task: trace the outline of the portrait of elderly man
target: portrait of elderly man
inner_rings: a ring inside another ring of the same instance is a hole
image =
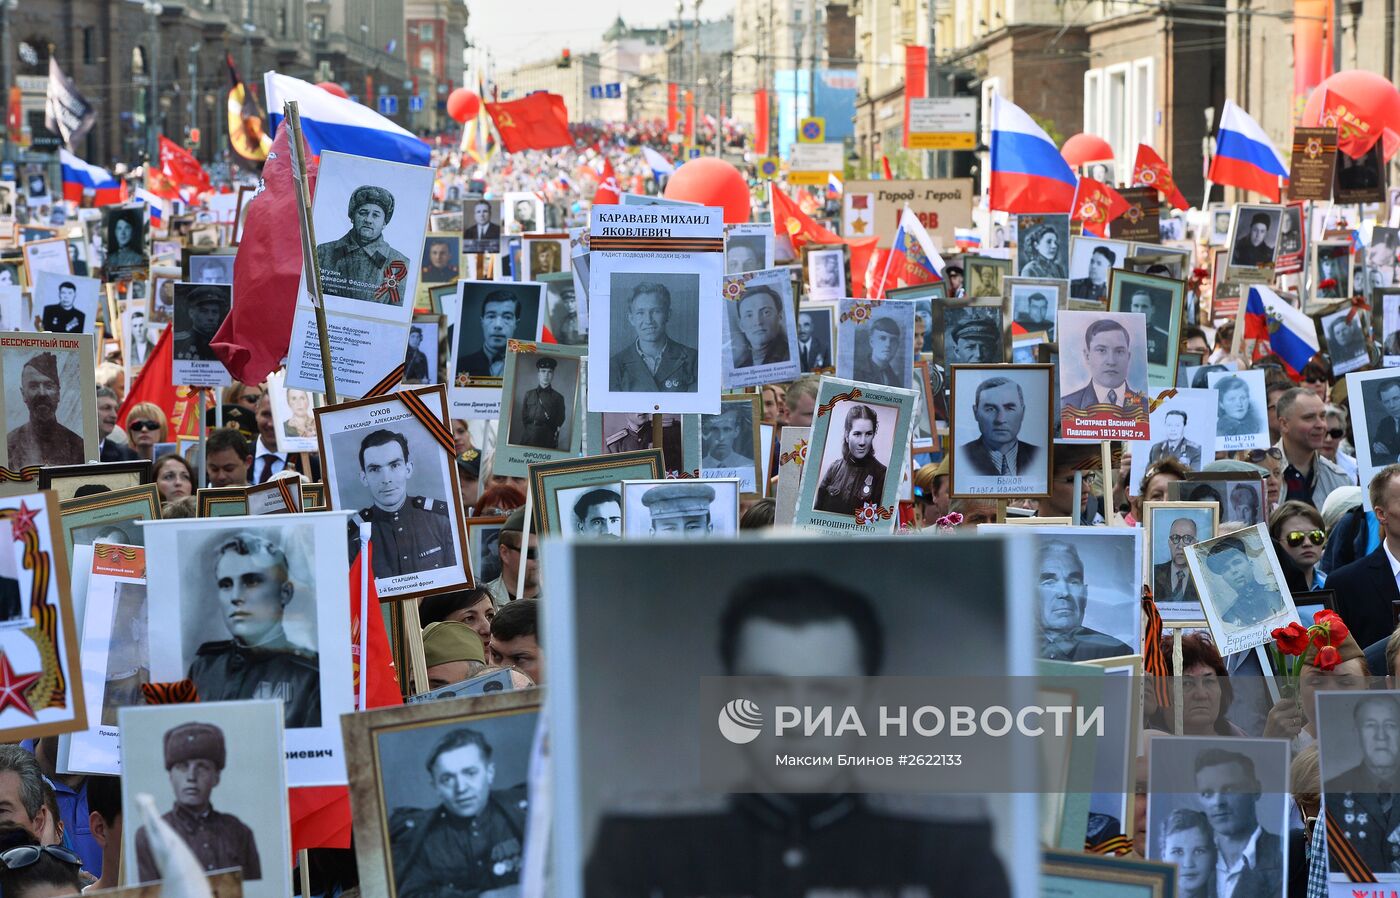
[[[86,313],[75,306],[77,288],[75,282],[65,280],[60,283],[57,290],[59,302],[45,305],[42,310],[41,321],[44,331],[56,333],[83,333],[86,321]]]
[[[1071,407],[1083,411],[1094,405],[1114,406],[1118,411],[1115,417],[1131,418],[1138,409],[1145,415],[1147,402],[1145,394],[1132,388],[1128,381],[1132,363],[1131,342],[1127,329],[1116,320],[1104,318],[1095,320],[1085,329],[1083,354],[1084,364],[1090,375],[1090,382],[1083,387],[1061,397],[1062,408]]]
[[[352,519],[355,523],[370,523],[373,549],[373,573],[379,579],[437,569],[456,564],[447,503],[443,500],[408,494],[408,486],[414,470],[407,438],[394,430],[378,429],[362,438],[358,452],[360,483],[369,491],[374,505],[358,511]]]
[[[401,282],[407,273],[408,257],[388,243],[382,234],[394,215],[394,196],[387,189],[365,184],[352,191],[347,208],[351,228],[337,240],[317,245],[316,253],[323,291],[327,294],[392,305],[401,305],[405,296],[402,287],[383,289],[390,278]]]
[[[286,607],[295,598],[296,586],[290,579],[288,562],[282,546],[256,531],[241,531],[217,542],[207,570],[212,576],[218,610],[231,639],[201,643],[186,675],[196,686],[201,702],[280,698],[283,702],[285,726],[289,728],[321,726],[321,715],[318,654],[287,639],[283,624]]]
[[[1026,411],[1025,397],[1021,385],[1008,377],[992,377],[978,384],[974,397],[972,411],[980,433],[978,438],[959,447],[958,461],[967,463],[976,474],[984,476],[1021,476],[1035,471],[1042,451],[1041,447],[1020,439],[1019,435]]]
[[[1284,600],[1277,590],[1257,579],[1254,564],[1243,541],[1232,536],[1223,538],[1211,546],[1204,560],[1207,568],[1218,583],[1213,593],[1223,586],[1223,594],[1212,594],[1212,600],[1222,620],[1237,627],[1248,627],[1265,621],[1285,611]]]
[[[597,488],[583,493],[573,504],[574,530],[578,534],[610,539],[620,539],[622,535],[622,496],[613,488]]]
[[[790,354],[783,307],[777,292],[768,286],[755,286],[746,290],[737,303],[738,323],[741,338],[733,341],[732,354],[734,368],[739,369],[790,361]]]
[[[989,315],[978,314],[976,310],[968,310],[968,313],[947,330],[947,340],[945,351],[948,364],[974,364],[999,362],[1003,360],[1001,337],[996,319]]]
[[[62,390],[57,357],[51,352],[39,352],[28,359],[21,368],[19,388],[20,397],[28,411],[28,420],[7,433],[8,468],[15,470],[34,465],[72,465],[85,463],[83,437],[58,422],[57,416]]]
[[[1350,721],[1324,719],[1328,728],[1323,738],[1331,745],[1333,737],[1344,744],[1350,740],[1361,749],[1360,763],[1334,776],[1325,778],[1323,786],[1327,806],[1342,828],[1348,841],[1374,873],[1400,873],[1400,840],[1393,835],[1400,826],[1400,746],[1400,703],[1393,694],[1373,694],[1355,699]],[[1352,703],[1330,695],[1321,703],[1323,715],[1333,706]]]
[[[618,392],[694,392],[698,385],[698,355],[697,350],[672,338],[667,330],[673,308],[670,289],[661,282],[642,282],[633,287],[625,302],[627,320],[635,336],[621,350],[612,354],[609,366],[609,389]]]
[[[1283,894],[1283,848],[1280,835],[1266,831],[1260,824],[1258,810],[1262,789],[1256,774],[1254,762],[1248,755],[1219,748],[1206,748],[1199,753],[1193,764],[1197,804],[1208,820],[1213,833],[1216,856],[1215,890],[1209,893],[1217,898],[1269,898]]]
[[[894,367],[900,358],[901,347],[910,346],[909,338],[905,338],[899,325],[893,318],[886,316],[874,319],[867,333],[866,347],[862,350],[858,333],[856,343],[856,356],[853,368],[853,379],[867,383],[902,387],[908,382]]]
[[[1250,217],[1247,231],[1238,237],[1233,247],[1230,264],[1239,267],[1255,267],[1272,264],[1275,257],[1275,247],[1267,241],[1274,219],[1268,212],[1256,211]]]
[[[1186,556],[1187,548],[1198,541],[1198,526],[1192,518],[1184,517],[1171,520],[1167,539],[1170,552],[1169,559],[1153,566],[1153,599],[1158,602],[1192,602],[1200,600],[1195,584],[1190,575]]]
[[[878,416],[871,407],[862,403],[850,403],[845,415],[840,456],[822,474],[814,497],[814,508],[818,511],[851,516],[867,502],[879,504],[884,488],[887,466],[875,457],[875,438],[878,431]]]
[[[253,831],[236,816],[215,810],[211,800],[213,790],[218,786],[227,762],[227,750],[223,729],[210,723],[188,722],[169,729],[163,736],[164,763],[174,795],[174,806],[161,817],[181,837],[206,872],[241,866],[243,880],[255,881],[262,879],[259,854]],[[141,825],[136,834],[136,853],[139,880],[143,882],[159,881],[162,875],[146,827]]]
[[[1133,649],[1121,640],[1083,625],[1087,603],[1088,587],[1085,576],[1085,567],[1074,544],[1058,539],[1045,539],[1040,542],[1038,554],[1038,601],[1036,607],[1041,639],[1038,656],[1045,660],[1068,661],[1082,661],[1133,654]]]
[[[457,372],[472,377],[501,377],[504,371],[505,357],[509,341],[515,334],[522,312],[520,300],[515,293],[507,289],[493,289],[482,300],[480,317],[481,347],[473,352],[461,355],[458,360]],[[465,351],[469,343],[463,336],[459,351]]]
[[[649,534],[656,535],[696,537],[708,535],[712,531],[711,506],[716,494],[713,487],[702,483],[683,482],[654,487],[643,494],[641,501],[649,513]]]
[[[433,746],[426,757],[425,770],[440,803],[430,808],[401,807],[391,810],[388,827],[397,898],[449,898],[510,894],[501,890],[519,883],[527,820],[527,786],[521,783],[507,788],[495,788],[496,769],[491,745],[480,731],[462,727],[446,733]]]

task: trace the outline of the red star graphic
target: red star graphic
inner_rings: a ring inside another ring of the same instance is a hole
[[[42,671],[25,674],[15,674],[7,654],[0,652],[0,713],[13,706],[32,718],[36,717],[23,692],[44,675]]]
[[[13,536],[15,541],[21,541],[25,533],[34,529],[34,521],[41,509],[37,508],[30,511],[22,500],[19,509],[11,520]]]

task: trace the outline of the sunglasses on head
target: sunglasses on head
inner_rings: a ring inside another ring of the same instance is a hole
[[[1339,440],[1343,438],[1345,434],[1345,430],[1341,428],[1332,428],[1327,431],[1327,435],[1330,439]]]
[[[156,421],[142,419],[128,422],[127,427],[127,431],[158,431],[162,426]]]
[[[47,846],[25,845],[9,849],[0,854],[0,864],[11,870],[21,869],[36,863],[42,854],[46,853],[65,863],[76,866],[81,866],[83,862],[79,856],[65,847],[54,845]]]
[[[1286,541],[1288,546],[1296,548],[1302,545],[1305,539],[1309,540],[1313,544],[1320,547],[1324,545],[1326,541],[1326,532],[1320,528],[1306,531],[1290,531],[1285,535]]]

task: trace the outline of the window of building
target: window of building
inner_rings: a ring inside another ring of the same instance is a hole
[[[422,47],[419,52],[418,68],[423,71],[431,75],[435,74],[435,55],[432,47]]]
[[[312,40],[320,41],[324,39],[325,23],[325,17],[322,15],[312,15],[307,26],[309,35]]]
[[[1102,137],[1110,144],[1118,161],[1135,159],[1138,143],[1153,143],[1155,124],[1155,60],[1149,56],[1132,61],[1090,70],[1084,77],[1084,132]]]
[[[84,64],[96,64],[96,28],[89,26],[82,29],[82,57]]]
[[[434,28],[433,23],[429,22],[420,24],[420,40],[425,41],[432,41],[434,38]]]

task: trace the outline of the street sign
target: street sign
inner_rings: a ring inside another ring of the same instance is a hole
[[[614,82],[604,85],[604,89],[606,98],[614,99],[621,98],[621,86],[620,82]]]
[[[599,99],[603,98],[603,87],[600,85],[593,85],[589,87],[589,95],[591,99]]]
[[[425,106],[424,98],[420,95],[412,95],[409,99],[409,112],[420,112],[424,110]]]
[[[977,144],[977,99],[972,97],[911,98],[908,125],[908,147],[912,149],[965,150],[975,149]]]
[[[809,117],[801,120],[799,125],[798,138],[799,143],[821,143],[825,141],[825,119],[821,117]]]
[[[795,172],[841,172],[844,167],[844,144],[835,142],[829,143],[800,143],[792,145],[790,161],[790,169]],[[825,176],[820,182],[825,184]]]
[[[398,99],[397,95],[387,94],[379,97],[377,106],[378,112],[382,115],[390,116],[398,114]]]
[[[776,178],[780,171],[780,160],[776,157],[768,156],[762,158],[758,164],[758,169],[759,173],[763,178],[770,179]]]

